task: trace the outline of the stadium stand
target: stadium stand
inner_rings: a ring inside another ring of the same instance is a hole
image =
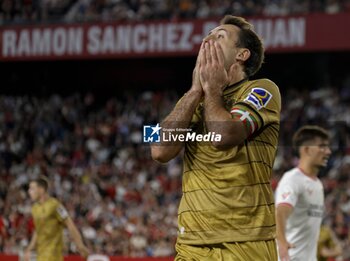
[[[81,0],[28,0],[24,1],[8,0],[2,0],[0,3],[0,24],[16,24],[46,22],[48,23],[57,22],[85,22],[108,21],[143,21],[153,19],[160,19],[175,20],[179,18],[198,18],[219,17],[225,14],[232,14],[246,16],[273,16],[296,15],[314,13],[322,13],[333,14],[342,12],[346,12],[350,10],[350,0],[301,0],[297,1],[277,0],[251,0],[247,1],[239,0],[175,0]]]

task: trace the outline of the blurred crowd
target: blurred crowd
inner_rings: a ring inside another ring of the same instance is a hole
[[[169,91],[147,91],[140,93],[125,91],[123,95],[100,101],[92,94],[78,94],[65,97],[54,95],[45,98],[22,96],[0,96],[0,251],[9,254],[19,254],[27,245],[34,229],[30,212],[32,203],[27,194],[29,180],[42,175],[47,176],[51,183],[50,193],[63,203],[80,230],[88,247],[95,253],[101,253],[109,255],[138,257],[145,256],[168,256],[174,254],[174,246],[177,234],[177,208],[181,192],[181,157],[176,158],[166,165],[159,164],[151,160],[149,146],[142,142],[143,124],[155,124],[169,112],[179,97],[177,93]],[[328,168],[323,171],[320,176],[325,186],[326,200],[326,210],[324,222],[332,228],[343,246],[345,260],[350,260],[349,226],[350,222],[350,105],[350,81],[345,81],[343,86],[336,88],[321,88],[311,92],[290,89],[282,92],[284,99],[279,147],[274,169],[273,187],[275,187],[283,172],[296,165],[297,161],[290,145],[290,139],[295,130],[303,124],[320,124],[331,131],[333,153]],[[66,234],[66,253],[73,253],[75,248]]]
[[[171,107],[177,96],[166,93],[156,93],[146,92],[136,97],[130,93],[121,98],[113,98],[99,105],[92,94],[88,94],[83,97],[76,95],[65,98],[55,95],[46,100],[32,97],[0,97],[0,124],[1,128],[0,139],[0,229],[1,233],[0,252],[11,253],[19,253],[27,243],[33,230],[33,224],[30,213],[31,203],[26,192],[29,180],[41,175],[47,176],[51,182],[51,194],[58,198],[64,204],[83,235],[89,248],[95,253],[102,253],[110,255],[149,256],[172,255],[176,235],[177,211],[177,203],[181,193],[181,166],[176,160],[167,166],[161,166],[151,160],[148,146],[141,143],[143,122],[154,122],[161,116],[161,112]],[[75,246],[67,245],[67,252],[73,251]]]
[[[175,20],[181,18],[197,18],[220,17],[226,14],[231,14],[245,16],[272,16],[295,15],[306,14],[318,12],[330,14],[349,11],[350,9],[350,0],[299,0],[295,1],[285,0],[0,0],[0,24],[36,23],[41,22],[49,23],[52,22],[85,22],[108,21],[141,21],[153,19],[160,19]]]

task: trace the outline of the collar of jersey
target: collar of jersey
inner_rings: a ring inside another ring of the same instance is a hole
[[[247,79],[249,78],[244,78],[244,79],[226,87],[225,86],[224,92],[224,96],[231,94],[238,89],[239,86],[249,80]]]

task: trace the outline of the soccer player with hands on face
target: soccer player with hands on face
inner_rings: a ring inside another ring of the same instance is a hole
[[[254,31],[252,25],[242,18],[228,15],[224,17],[219,26],[213,29],[203,40],[197,59],[190,90],[180,99],[173,110],[160,124],[163,129],[189,129],[198,134],[219,133],[222,139],[209,142],[193,141],[182,142],[178,141],[151,143],[152,158],[164,164],[178,155],[184,147],[182,196],[178,212],[178,237],[176,245],[177,256],[174,260],[208,260],[277,261],[275,234],[274,198],[270,182],[277,146],[280,117],[281,101],[279,90],[275,83],[267,79],[249,80],[260,68],[264,58],[264,48],[261,40]]]

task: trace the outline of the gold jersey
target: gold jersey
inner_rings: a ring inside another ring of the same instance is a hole
[[[63,261],[63,238],[64,220],[68,217],[68,213],[59,201],[54,198],[50,198],[43,203],[35,203],[32,208],[32,215],[34,220],[35,230],[37,237],[36,245],[37,259],[39,261]]]
[[[280,116],[281,102],[279,90],[275,83],[265,79],[251,81],[245,80],[225,89],[224,94],[224,100],[227,111],[231,112],[232,117],[240,119],[245,125],[249,136],[242,144],[227,150],[218,150],[209,143],[204,144],[200,142],[186,142],[184,158],[183,183],[182,187],[183,193],[178,212],[178,221],[179,229],[178,242],[184,244],[195,245],[264,240],[274,239],[275,235],[274,200],[273,193],[270,183],[271,174],[277,148]],[[193,116],[190,128],[197,133],[207,134],[203,113],[203,104],[200,102]]]

